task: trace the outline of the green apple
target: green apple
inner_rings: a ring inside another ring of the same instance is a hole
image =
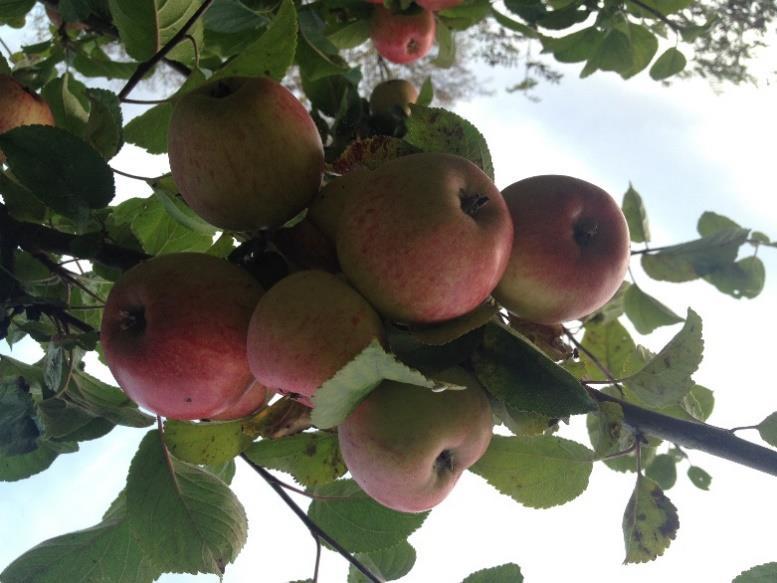
[[[248,359],[251,370],[258,381],[269,388],[283,394],[292,396],[308,406],[312,406],[311,398],[318,388],[358,354],[375,338],[383,339],[382,322],[377,314],[362,296],[337,276],[323,271],[311,270],[294,273],[270,288],[258,303],[250,321],[247,339]]]
[[[347,194],[337,230],[336,245],[341,267],[350,282],[385,316],[400,322],[432,323],[452,319],[471,311],[487,299],[501,278],[509,258],[513,235],[512,221],[502,195],[487,175],[471,162],[461,157],[438,153],[422,153],[402,157],[386,162],[352,187],[354,191]]]
[[[519,181],[502,190],[514,223],[515,235],[507,268],[493,295],[497,301],[515,315],[542,324],[554,324],[583,317],[603,306],[617,291],[628,267],[630,256],[629,232],[626,220],[616,201],[605,191],[590,183],[573,177],[557,175],[541,175]]]
[[[336,240],[337,227],[344,207],[346,198],[350,192],[359,192],[361,181],[365,178],[370,176],[369,171],[361,168],[357,168],[341,176],[336,177],[327,183],[316,196],[310,204],[307,217],[332,241]]]
[[[422,387],[385,380],[366,397],[338,428],[339,443],[343,458],[353,478],[368,495],[385,506],[403,512],[423,512],[437,505],[450,493],[463,471],[477,461],[486,451],[492,436],[492,411],[485,391],[474,377],[463,369],[450,369],[434,377],[446,382],[468,388],[461,390],[448,390],[437,392]]]
[[[322,142],[315,124],[305,108],[284,86],[269,78],[231,77],[210,82],[186,94],[175,104],[168,133],[170,164],[173,178],[183,197],[195,212],[215,226],[226,229],[247,231],[279,226],[301,212],[319,190],[324,162]]]
[[[220,258],[200,253],[176,253],[153,258],[128,270],[112,288],[107,300],[101,325],[101,342],[107,363],[117,382],[131,399],[156,414],[174,419],[212,418],[237,401],[254,382],[246,355],[246,336],[250,317],[263,291],[249,274]]]
[[[369,99],[370,107],[373,115],[390,117],[401,116],[410,116],[410,105],[415,103],[418,98],[418,91],[414,85],[408,81],[403,79],[392,79],[380,83],[376,85],[371,94]]]
[[[384,58],[394,63],[403,64],[418,60],[427,54],[433,45],[435,37],[436,25],[433,13],[427,10],[415,7],[406,12],[393,12],[387,9],[382,5],[376,5],[372,16],[370,34],[376,51]]]
[[[55,122],[52,112],[48,104],[40,97],[9,75],[0,75],[0,134],[4,133],[17,127],[28,125],[44,125],[53,126]],[[4,162],[5,158],[4,154],[0,150],[0,163]]]

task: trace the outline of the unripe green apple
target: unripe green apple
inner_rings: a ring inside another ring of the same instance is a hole
[[[630,254],[628,225],[617,203],[607,192],[588,182],[568,176],[541,175],[519,181],[502,190],[514,223],[515,235],[507,268],[493,295],[500,304],[521,318],[544,324],[554,324],[583,317],[605,304],[618,290],[629,264]]]
[[[374,338],[383,339],[382,323],[378,315],[362,296],[337,276],[323,271],[311,270],[295,273],[282,280],[270,289],[259,302],[251,318],[247,336],[248,359],[251,370],[258,381],[273,390],[296,398],[305,405],[312,406],[310,398],[319,387],[365,348]]]
[[[222,259],[201,253],[177,253],[155,257],[126,271],[112,289],[105,306],[101,327],[101,341],[108,366],[119,384],[131,399],[156,414],[174,419],[212,418],[237,401],[254,381],[249,369],[246,353],[246,336],[250,317],[262,293],[262,289],[249,274]]]
[[[410,104],[414,104],[418,98],[418,91],[414,85],[408,81],[403,79],[392,79],[380,83],[373,89],[369,101],[371,110],[374,115],[392,117],[399,115],[409,116],[411,112],[410,109]]]
[[[0,75],[0,135],[14,128],[27,125],[54,125],[54,117],[48,104],[40,97],[9,75]],[[4,162],[5,158],[4,154],[0,150],[0,163]]]
[[[421,9],[404,13],[390,11],[382,5],[375,5],[371,23],[371,38],[377,52],[382,56],[393,63],[404,64],[420,59],[428,53],[434,43],[436,26],[433,13],[427,10]]]
[[[513,234],[512,220],[502,195],[487,175],[473,163],[461,157],[438,153],[423,153],[401,157],[385,163],[353,185],[353,192],[348,192],[337,230],[337,252],[343,272],[351,283],[384,315],[401,322],[433,323],[455,318],[472,310],[486,300],[502,276],[509,257]]]
[[[422,387],[385,380],[366,397],[338,428],[339,442],[344,461],[354,479],[367,494],[383,505],[402,512],[423,512],[439,504],[450,492],[464,470],[476,462],[486,451],[492,436],[492,411],[484,390],[475,378],[463,369],[450,369],[435,377],[452,384],[468,387],[463,390],[448,390],[437,392]]]
[[[210,82],[184,95],[175,105],[169,128],[169,158],[173,178],[183,197],[196,213],[215,226],[226,229],[245,231],[278,226],[292,218],[305,208],[319,189],[323,168],[323,146],[315,124],[305,108],[284,86],[269,78],[231,77]]]

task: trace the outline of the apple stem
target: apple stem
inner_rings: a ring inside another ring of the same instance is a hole
[[[462,191],[460,198],[460,204],[464,213],[471,217],[475,217],[480,210],[489,202],[489,198],[486,196],[478,194],[466,194]]]

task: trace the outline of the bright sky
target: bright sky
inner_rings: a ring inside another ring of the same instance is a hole
[[[486,71],[498,93],[455,108],[485,134],[495,161],[497,185],[501,188],[521,178],[544,173],[570,174],[599,184],[620,200],[630,180],[644,198],[656,246],[695,238],[696,218],[707,209],[777,238],[776,170],[773,139],[777,132],[777,87],[727,89],[720,96],[700,82],[678,82],[668,89],[642,75],[625,83],[612,74],[597,74],[584,81],[577,80],[577,67],[570,67],[560,86],[541,85],[536,92],[539,104],[500,89],[514,83],[517,71]],[[777,509],[774,504],[775,478],[691,450],[692,461],[713,475],[711,490],[704,493],[689,484],[681,464],[677,485],[666,493],[679,510],[680,530],[665,556],[650,564],[625,566],[621,519],[635,481],[633,474],[619,474],[597,464],[586,492],[573,502],[550,510],[530,510],[499,494],[478,477],[467,473],[449,498],[433,511],[421,530],[409,538],[419,554],[416,566],[404,582],[457,582],[475,570],[508,562],[519,563],[528,582],[597,581],[604,583],[648,583],[684,580],[724,583],[751,566],[777,559],[774,538]],[[676,285],[653,282],[634,270],[641,286],[682,315],[690,304],[704,320],[705,358],[695,380],[715,391],[716,408],[709,422],[724,427],[755,424],[777,408],[777,395],[770,358],[777,299],[777,250],[763,249],[760,255],[767,267],[767,287],[756,300],[733,300],[704,283]],[[79,453],[59,457],[50,470],[21,482],[0,485],[0,568],[41,540],[95,524],[124,484],[127,469],[143,431],[117,428],[104,439],[83,443]],[[247,509],[250,540],[235,564],[227,568],[225,583],[282,583],[312,576],[315,546],[307,531],[258,477],[240,463],[233,488]],[[149,160],[128,146],[111,164],[125,171],[149,175],[164,167],[164,160]],[[344,582],[347,565],[337,554],[324,553],[320,579],[324,583]],[[582,417],[561,434],[588,444]],[[164,575],[160,582],[217,581],[216,576]],[[656,349],[680,328],[675,327],[642,342]],[[138,183],[121,179],[117,183],[125,196],[141,194]],[[35,358],[22,348],[13,350],[16,358]],[[3,39],[13,46],[15,38],[2,31]]]

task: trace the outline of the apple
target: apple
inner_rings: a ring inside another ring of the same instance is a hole
[[[0,75],[0,134],[4,133],[17,127],[28,125],[46,125],[51,126],[55,124],[52,112],[47,102],[9,75]],[[0,164],[6,160],[4,154],[0,150]]]
[[[273,393],[259,383],[254,380],[237,399],[221,412],[209,418],[212,420],[231,420],[243,418],[256,413],[266,405]]]
[[[440,322],[460,316],[472,310],[486,300],[504,273],[509,258],[513,235],[512,221],[503,197],[490,178],[473,163],[459,156],[439,153],[419,153],[398,158],[385,163],[372,172],[347,195],[337,230],[336,245],[341,267],[348,279],[382,314],[396,321],[418,323]]]
[[[519,317],[543,324],[555,324],[580,318],[596,310],[607,302],[619,288],[629,263],[630,253],[628,225],[619,206],[609,194],[595,185],[573,177],[557,175],[541,175],[519,181],[502,190],[514,223],[515,235],[507,268],[493,295],[500,304]]]
[[[336,177],[325,185],[312,201],[308,209],[307,218],[318,227],[321,232],[332,241],[336,240],[337,227],[348,193],[353,192],[359,192],[361,188],[360,183],[371,174],[366,169],[357,168],[341,176]]]
[[[492,414],[488,398],[478,381],[464,369],[448,369],[435,378],[468,388],[461,390],[445,390],[438,393],[427,388],[386,380],[376,387],[338,427],[338,439],[343,458],[353,478],[370,497],[387,507],[401,512],[423,512],[437,505],[450,493],[463,471],[477,461],[486,451],[492,436]]]
[[[302,403],[312,407],[311,397],[320,386],[357,355],[375,338],[383,339],[382,322],[377,314],[364,298],[340,278],[324,271],[308,270],[294,273],[273,286],[258,303],[249,323],[247,341],[248,359],[251,370],[258,382],[277,392],[294,397]]]
[[[101,341],[106,361],[117,382],[131,399],[156,414],[174,419],[212,418],[237,401],[254,382],[246,356],[246,336],[250,317],[263,291],[250,275],[223,259],[200,253],[176,253],[155,257],[128,270],[112,288],[105,306],[101,327]]]
[[[403,79],[392,79],[380,83],[376,85],[371,94],[369,99],[370,107],[373,115],[393,118],[397,116],[402,116],[406,117],[410,115],[410,104],[416,103],[418,96],[418,91],[414,85],[408,81]]]
[[[461,4],[464,0],[416,0],[416,3],[420,6],[428,10],[435,12],[452,8],[457,6]]]
[[[433,13],[423,9],[406,13],[396,13],[392,12],[381,5],[376,5],[371,19],[370,35],[376,50],[381,56],[394,63],[403,64],[411,62],[421,58],[427,54],[432,47],[435,37],[435,22]]]
[[[315,124],[305,108],[284,86],[269,78],[230,77],[216,80],[205,84],[184,95],[174,106],[168,133],[169,159],[173,178],[183,197],[196,213],[215,226],[226,229],[247,231],[278,226],[292,218],[305,208],[320,188],[324,159],[322,142]]]

